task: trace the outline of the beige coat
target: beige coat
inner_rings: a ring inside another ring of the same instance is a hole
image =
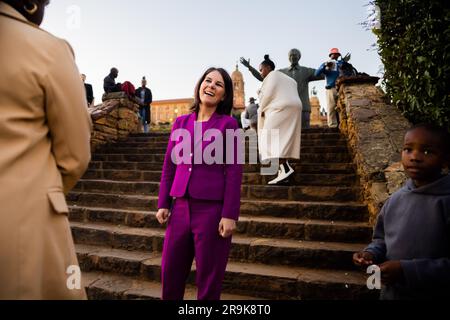
[[[0,12],[16,17],[19,21],[0,15],[0,205],[0,299],[85,299],[85,290],[69,290],[67,284],[69,276],[66,272],[71,265],[78,265],[67,215],[68,210],[64,195],[73,187],[86,169],[90,158],[90,139],[91,121],[87,111],[85,94],[71,49],[67,43],[26,22],[24,17],[7,4],[0,2]]]
[[[278,71],[272,71],[264,80],[261,88],[259,92],[260,107],[258,111],[258,134],[259,150],[262,161],[279,158],[292,159],[300,159],[301,137],[301,124],[302,104],[297,91],[297,85],[296,81],[284,74]]]

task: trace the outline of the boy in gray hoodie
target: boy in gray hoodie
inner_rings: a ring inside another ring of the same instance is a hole
[[[450,176],[443,173],[443,169],[448,168],[450,156],[450,138],[448,132],[431,125],[422,124],[414,127],[407,132],[404,143],[404,149],[402,153],[402,162],[406,172],[410,179],[403,188],[392,195],[382,208],[374,232],[373,241],[364,251],[354,254],[353,260],[356,265],[363,267],[376,264],[380,267],[383,286],[380,298],[384,300],[415,299],[429,299],[450,297]]]

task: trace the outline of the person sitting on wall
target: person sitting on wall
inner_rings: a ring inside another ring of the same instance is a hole
[[[112,68],[109,75],[104,78],[104,89],[105,93],[121,92],[122,90],[122,84],[118,83],[116,84],[115,80],[118,76],[119,72],[117,68]]]

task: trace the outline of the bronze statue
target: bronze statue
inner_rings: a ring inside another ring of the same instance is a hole
[[[303,107],[302,116],[302,128],[310,128],[310,120],[311,110],[308,85],[312,81],[325,80],[323,75],[317,77],[314,74],[316,70],[312,68],[303,67],[298,64],[301,58],[301,52],[297,49],[293,49],[289,51],[289,60],[292,66],[282,69],[278,70],[293,78],[297,83],[297,87],[299,96],[302,102]],[[262,77],[259,72],[255,68],[250,65],[250,60],[246,60],[245,58],[241,58],[240,60],[243,65],[248,68],[255,78],[259,80],[259,81],[263,81]]]

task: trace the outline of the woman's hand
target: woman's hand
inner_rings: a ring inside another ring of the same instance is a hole
[[[245,67],[249,68],[250,66],[250,59],[246,60],[246,59],[242,57],[241,56],[240,61]]]
[[[159,209],[156,215],[156,217],[158,221],[161,225],[167,223],[168,219],[170,215],[169,209]]]
[[[223,218],[222,218],[219,224],[219,233],[223,238],[227,238],[231,237],[233,233],[236,228],[236,221],[231,219]]]

